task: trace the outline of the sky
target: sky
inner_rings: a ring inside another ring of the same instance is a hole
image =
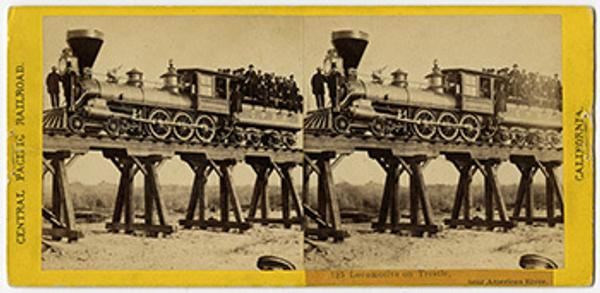
[[[236,68],[253,64],[264,71],[285,75],[294,74],[310,110],[315,106],[308,83],[316,67],[321,65],[327,49],[331,48],[331,31],[351,28],[369,33],[369,43],[358,69],[359,73],[368,75],[374,70],[387,66],[386,74],[398,68],[408,72],[410,81],[421,81],[431,68],[433,60],[437,58],[441,68],[464,67],[475,69],[505,67],[517,63],[521,68],[547,75],[561,74],[561,16],[545,15],[506,15],[464,16],[388,16],[376,17],[354,16],[333,17],[263,16],[124,16],[44,17],[44,72],[48,72],[57,61],[61,51],[66,45],[66,30],[80,28],[95,28],[104,32],[104,43],[93,70],[102,74],[108,69],[121,66],[120,75],[134,67],[142,71],[146,80],[158,81],[158,76],[165,71],[169,59],[173,59],[175,67]],[[69,167],[70,181],[94,184],[103,181],[118,183],[118,175],[115,168],[99,154],[87,154]],[[357,153],[347,158],[335,169],[334,180],[362,184],[372,181],[383,183],[384,174],[380,167],[363,153]],[[176,158],[165,163],[159,173],[163,184],[192,184],[192,173],[184,163]],[[456,184],[458,175],[451,163],[437,158],[425,170],[426,183]],[[503,183],[517,183],[517,169],[509,164],[502,164],[499,170],[499,180]],[[241,164],[233,172],[237,184],[252,184],[254,176],[250,168]],[[300,179],[298,167],[293,176]],[[216,184],[216,178],[211,178],[208,184]],[[44,104],[49,106],[49,98],[45,97]],[[92,168],[95,176],[90,176]]]

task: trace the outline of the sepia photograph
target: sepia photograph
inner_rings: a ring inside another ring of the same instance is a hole
[[[43,18],[44,111],[43,116],[43,219],[42,266],[44,270],[257,270],[496,269],[556,269],[564,267],[562,160],[562,24],[560,15],[489,15],[375,16],[47,16]]]
[[[305,264],[306,270],[407,269],[484,269],[563,268],[563,247],[562,152],[561,17],[551,15],[462,15],[458,16],[377,16],[306,17],[304,24],[304,72],[314,72],[304,89],[307,107],[304,122],[304,151],[306,156],[303,184],[306,217]]]
[[[43,50],[46,96],[44,100],[44,162],[42,267],[49,270],[303,270],[303,246],[301,188],[303,101],[300,88],[303,83],[302,52],[302,19],[298,17],[238,16],[97,16],[66,17],[44,17],[43,24]]]

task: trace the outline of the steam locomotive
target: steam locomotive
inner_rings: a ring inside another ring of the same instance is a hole
[[[366,81],[358,77],[356,70],[368,44],[368,34],[361,31],[349,31],[345,30],[332,32],[332,41],[334,48],[329,51],[325,61],[325,68],[334,64],[343,64],[342,82],[337,88],[338,104],[309,112],[304,120],[305,131],[318,133],[329,132],[335,135],[369,135],[377,138],[412,139],[435,141],[470,143],[487,143],[527,147],[562,148],[562,113],[558,107],[546,107],[526,105],[509,96],[500,97],[501,86],[505,86],[507,81],[505,77],[493,73],[461,68],[449,69],[442,69],[435,63],[431,73],[425,76],[428,84],[424,87],[414,86],[407,81],[407,73],[400,70],[392,72],[392,81],[387,84],[374,72],[372,81]]]
[[[97,30],[71,30],[67,32],[68,54],[63,54],[59,63],[63,72],[69,72],[68,66],[73,69],[71,86],[64,89],[67,93],[67,106],[62,109],[46,110],[44,117],[45,131],[61,130],[80,135],[107,135],[114,138],[123,137],[138,139],[153,139],[159,141],[194,143],[225,143],[229,145],[274,148],[294,148],[296,144],[296,136],[302,127],[302,114],[285,107],[258,105],[249,102],[250,98],[244,96],[239,85],[243,83],[242,78],[228,73],[200,68],[178,69],[170,62],[167,72],[161,75],[164,84],[160,87],[145,86],[142,72],[134,68],[127,73],[127,81],[120,83],[117,77],[108,75],[107,81],[95,79],[90,73],[103,42],[103,33]]]

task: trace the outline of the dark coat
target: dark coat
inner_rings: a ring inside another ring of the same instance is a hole
[[[47,76],[46,83],[48,93],[52,93],[57,94],[59,93],[59,84],[61,80],[61,76],[57,73],[56,72],[52,72]]]
[[[315,73],[312,77],[311,79],[312,93],[316,95],[325,93],[325,88],[326,78],[323,74],[319,73]]]
[[[328,75],[328,87],[330,94],[331,97],[337,97],[337,91],[339,84],[340,86],[342,76],[341,73],[337,72],[338,71],[334,71]]]

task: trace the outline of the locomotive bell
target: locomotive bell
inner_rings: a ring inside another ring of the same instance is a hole
[[[67,31],[67,42],[78,62],[77,63],[79,68],[77,69],[80,75],[83,75],[83,69],[87,67],[92,68],[103,42],[103,38],[104,34],[100,31],[95,29],[78,29]]]
[[[143,84],[143,72],[142,72],[135,68],[132,68],[130,71],[126,72],[127,77],[128,75],[127,85],[135,86],[140,88]]]
[[[358,68],[359,63],[368,44],[368,34],[362,31],[346,30],[332,32],[332,42],[339,56],[343,59],[344,72],[347,76],[349,68]]]

